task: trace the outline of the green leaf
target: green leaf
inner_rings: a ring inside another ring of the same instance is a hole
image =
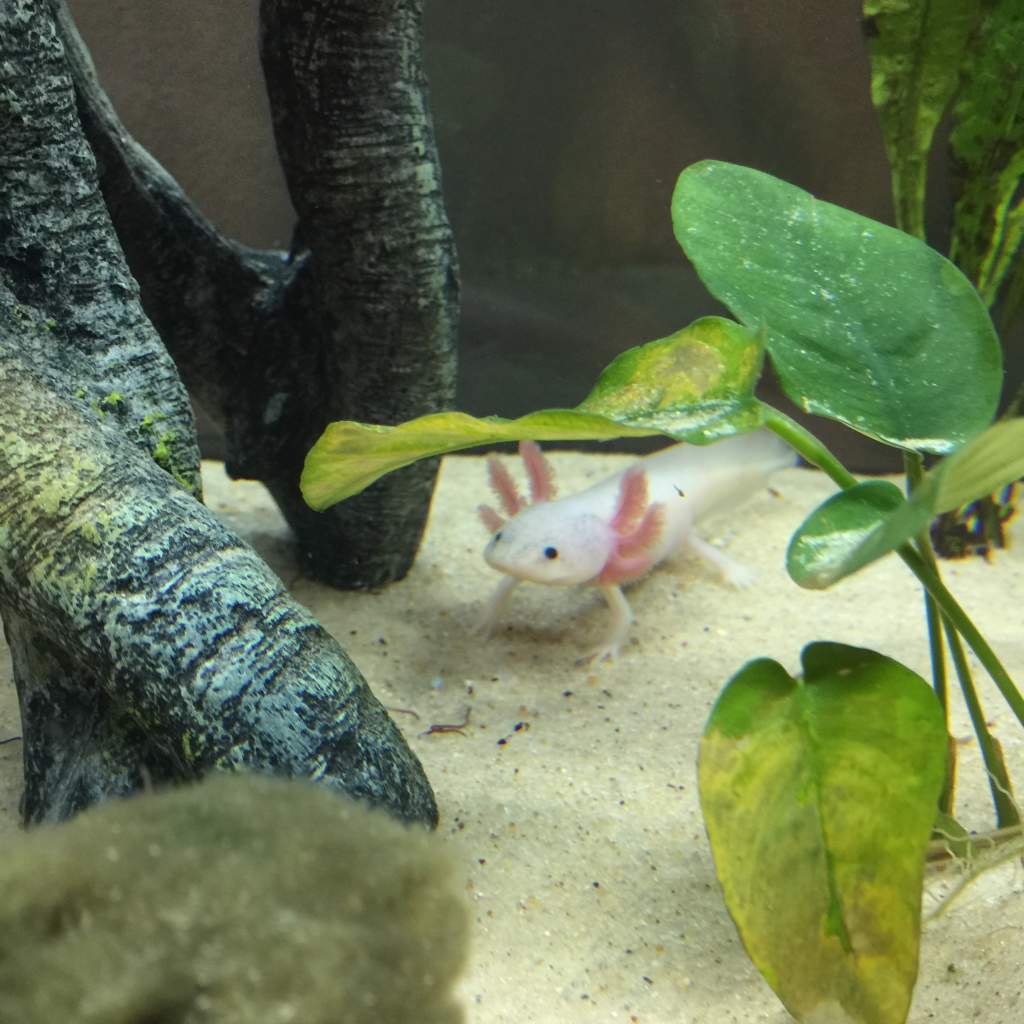
[[[429,415],[392,427],[345,421],[331,422],[307,455],[300,484],[303,497],[313,509],[322,510],[365,489],[383,475],[427,457],[481,445],[520,440],[598,440],[663,433],[675,439],[704,445],[727,435],[751,431],[763,423],[763,407],[752,395],[763,361],[763,348],[757,336],[739,324],[719,317],[707,317],[667,337],[627,350],[605,369],[591,394],[577,408],[545,410],[511,420],[498,417],[478,418],[456,412]]]
[[[898,225],[913,235],[924,239],[924,203],[927,162],[935,131],[956,90],[966,46],[980,19],[981,0],[865,0],[863,10],[868,22],[872,98],[880,119],[892,173],[892,185]]]
[[[977,285],[988,306],[993,304],[1003,281],[1020,263],[1021,242],[1024,238],[1024,201],[1011,206],[1024,175],[1024,77],[1021,70],[1024,51],[1024,7],[1019,0],[998,0],[986,11],[980,32],[974,36],[964,68],[963,84],[954,109],[955,123],[950,138],[951,149],[959,165],[957,177],[963,186],[955,208],[951,257]]]
[[[813,197],[799,188],[752,169],[706,160],[682,172],[671,202],[676,237],[712,294],[753,330],[763,326],[766,345],[786,394],[806,411],[834,418],[882,441],[914,450],[944,453],[981,431],[994,417],[1002,381],[1002,353],[990,319],[974,288],[949,261],[912,236]]]
[[[763,369],[764,351],[762,341],[744,326],[720,317],[704,317],[668,337],[626,350],[603,371],[592,391],[576,410],[600,415],[641,428],[649,428],[677,439],[703,444],[726,436],[755,429],[763,423],[762,407],[752,394]]]
[[[823,589],[888,553],[912,537],[927,525],[931,517],[929,511],[912,508],[895,485],[883,480],[867,480],[836,494],[817,507],[792,536],[786,557],[787,569],[792,579],[801,586],[810,589]]]
[[[496,417],[478,418],[458,412],[441,413],[424,416],[393,427],[364,424],[352,421],[337,421],[329,424],[306,458],[300,482],[303,498],[318,512],[360,492],[384,475],[424,458],[480,445],[525,439],[544,440],[604,440],[624,436],[646,436],[657,432],[653,430],[633,430],[604,417],[585,415],[568,409],[540,411],[512,420]]]
[[[891,552],[925,529],[936,515],[961,507],[997,490],[1024,475],[1024,418],[999,422],[942,461],[926,474],[908,502],[897,487],[885,481],[869,480],[834,495],[815,509],[794,533],[787,552],[787,571],[801,587],[821,590]]]
[[[928,502],[934,515],[953,510],[997,491],[1007,484],[1024,477],[1024,417],[1000,421],[935,466],[925,477],[926,484],[935,490],[933,495],[922,495],[920,500]]]
[[[747,664],[727,685],[711,714],[700,748],[699,781],[702,806],[717,872],[728,907],[750,957],[796,1020],[848,1020],[870,1024],[898,1024],[905,1020],[917,971],[924,856],[945,774],[946,736],[941,708],[927,683],[909,669],[873,651],[819,642],[803,650],[803,680],[792,679],[780,664],[764,658]]]

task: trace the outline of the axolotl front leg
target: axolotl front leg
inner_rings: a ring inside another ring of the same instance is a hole
[[[507,605],[512,592],[521,581],[513,576],[505,576],[498,584],[484,608],[477,626],[477,631],[489,639],[492,635]]]
[[[613,584],[602,584],[600,590],[609,608],[610,618],[603,640],[589,655],[581,659],[581,662],[592,660],[602,661],[617,658],[623,645],[627,639],[634,619],[631,607],[620,586]]]
[[[595,659],[602,661],[617,657],[628,636],[634,617],[629,603],[620,586],[606,583],[599,588],[608,606],[611,617],[602,641],[594,651],[578,660],[582,663]],[[512,576],[505,576],[498,584],[482,612],[477,629],[486,639],[491,637],[508,603],[511,593],[521,581]]]

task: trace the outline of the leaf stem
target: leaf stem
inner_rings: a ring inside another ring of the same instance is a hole
[[[1004,667],[987,642],[939,577],[929,566],[913,546],[908,543],[901,546],[897,552],[938,604],[944,616],[963,637],[981,662],[1020,723],[1024,727],[1024,699]]]
[[[948,680],[940,614],[932,595],[925,588],[924,593],[926,624],[929,645],[933,687],[942,709],[948,736],[949,732],[948,689]],[[939,803],[940,810],[952,815],[955,798],[956,760],[956,747],[950,741],[950,751],[947,763],[947,777]],[[908,488],[908,496],[912,496],[924,476],[924,461],[922,456],[915,452],[904,452],[904,465]],[[923,530],[917,537],[917,547],[926,564],[939,576],[939,570],[927,530]]]
[[[1012,788],[1000,745],[989,730],[959,635],[948,619],[944,619],[946,637],[962,692],[988,775],[989,785],[997,817],[997,823],[1000,828],[1019,825],[1021,821],[1020,815],[1012,796]]]
[[[771,406],[765,405],[765,426],[779,436],[798,452],[806,461],[822,470],[843,489],[853,487],[857,482],[856,478],[846,469],[821,441],[790,417]]]

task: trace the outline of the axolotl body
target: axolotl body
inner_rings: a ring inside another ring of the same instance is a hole
[[[730,510],[767,484],[773,473],[797,462],[793,451],[773,433],[758,431],[704,446],[677,444],[659,451],[579,493],[556,500],[551,467],[535,442],[521,442],[520,451],[530,483],[530,502],[523,499],[505,466],[493,456],[489,461],[489,478],[506,517],[487,506],[480,506],[480,517],[493,534],[483,553],[487,564],[505,574],[486,609],[482,626],[488,634],[493,630],[514,588],[523,580],[549,585],[591,585],[599,587],[611,611],[610,628],[595,655],[602,659],[616,656],[627,636],[634,616],[621,589],[685,546],[713,564],[727,581],[740,586],[750,582],[750,573],[693,532],[695,525],[708,516]]]

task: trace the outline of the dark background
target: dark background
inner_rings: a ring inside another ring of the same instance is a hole
[[[516,415],[540,407],[573,405],[585,396],[601,368],[625,347],[665,335],[700,316],[721,311],[701,286],[674,241],[667,205],[679,170],[700,158],[718,158],[755,166],[865,215],[891,223],[889,172],[869,92],[870,77],[858,0],[648,0],[641,4],[612,0],[426,0],[426,54],[448,206],[458,243],[464,288],[459,407],[476,414]],[[257,53],[257,0],[70,0],[104,85],[129,129],[154,153],[223,232],[252,245],[288,248],[293,215],[276,157]],[[867,470],[896,465],[879,445],[820,420],[815,425],[855,468]],[[950,205],[942,152],[929,182],[929,241],[946,251]],[[219,440],[203,425],[204,451],[217,455]]]

